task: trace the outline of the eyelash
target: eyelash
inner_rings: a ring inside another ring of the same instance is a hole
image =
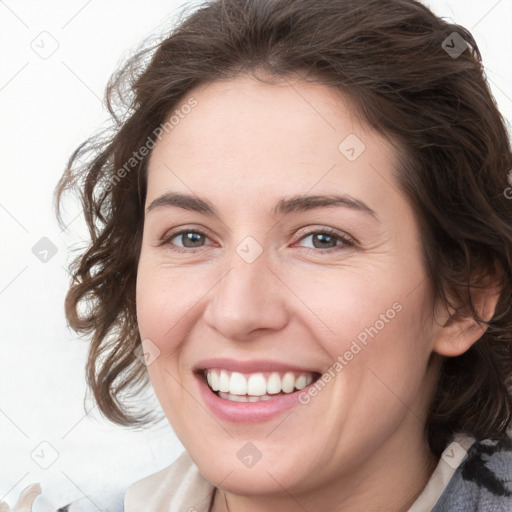
[[[306,232],[299,238],[298,242],[312,235],[319,234],[325,234],[335,238],[342,242],[342,243],[334,247],[326,249],[304,248],[307,251],[317,254],[332,253],[342,249],[343,246],[347,247],[352,247],[356,245],[356,242],[352,239],[331,228],[322,228],[321,230],[317,230]],[[198,234],[208,239],[208,235],[202,231],[197,229],[185,229],[180,231],[173,233],[163,237],[158,246],[171,245],[171,240],[181,235],[188,233]],[[175,246],[170,250],[181,253],[188,253],[193,252],[197,249],[201,249],[204,247],[190,248],[180,248]]]

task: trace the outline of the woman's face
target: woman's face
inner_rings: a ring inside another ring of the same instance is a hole
[[[153,387],[171,425],[205,477],[228,492],[247,495],[286,492],[299,497],[343,478],[368,485],[390,464],[403,463],[420,453],[425,454],[424,422],[437,368],[429,358],[435,346],[436,325],[431,320],[432,296],[421,261],[420,238],[412,210],[396,184],[394,149],[382,136],[359,123],[339,94],[324,86],[297,81],[268,85],[247,77],[197,88],[190,94],[198,103],[156,143],[149,164],[145,222],[137,285],[137,309],[140,334],[150,355],[148,369]],[[224,390],[220,396],[207,386],[204,376],[208,371],[213,385]],[[324,373],[323,379],[306,385]]]

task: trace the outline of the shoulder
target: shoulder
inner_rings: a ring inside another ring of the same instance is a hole
[[[129,486],[126,492],[124,500],[124,512],[138,512],[142,510],[147,512],[165,510],[169,512],[196,508],[198,512],[207,509],[215,487],[203,477],[187,452],[185,451],[169,466],[142,479],[137,481]]]
[[[449,483],[433,512],[458,511],[465,512],[480,511],[507,512],[512,510],[512,439],[508,437],[502,440],[492,440],[488,439],[478,440],[474,442]]]

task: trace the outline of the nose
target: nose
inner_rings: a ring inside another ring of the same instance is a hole
[[[204,320],[212,328],[219,332],[223,338],[233,340],[248,340],[254,337],[255,332],[279,330],[283,328],[289,320],[286,304],[288,298],[286,287],[278,277],[278,272],[270,268],[268,254],[264,250],[254,261],[248,262],[235,250],[233,250],[225,272],[220,280],[210,292],[211,295],[204,312]]]

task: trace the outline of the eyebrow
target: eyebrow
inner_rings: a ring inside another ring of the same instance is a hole
[[[275,206],[273,210],[274,215],[287,214],[294,212],[305,211],[317,208],[334,206],[347,208],[370,215],[378,220],[378,217],[374,210],[362,201],[345,194],[341,195],[298,195],[280,199]],[[191,195],[180,193],[168,192],[153,200],[146,210],[146,213],[161,207],[177,207],[211,216],[219,217],[217,211],[210,201]]]

